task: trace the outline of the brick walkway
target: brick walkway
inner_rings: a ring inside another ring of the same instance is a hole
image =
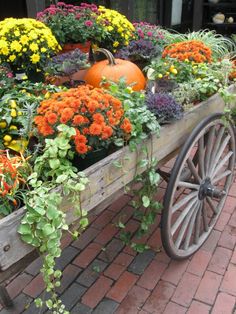
[[[171,261],[163,251],[161,245],[159,223],[159,219],[153,228],[150,236],[144,239],[151,249],[142,254],[136,254],[129,248],[124,246],[119,237],[119,231],[115,225],[121,215],[127,223],[128,230],[132,232],[136,230],[138,223],[133,216],[133,208],[129,206],[130,196],[123,196],[98,216],[92,216],[90,226],[79,239],[73,242],[68,236],[63,241],[63,254],[56,264],[63,272],[62,286],[58,290],[62,300],[71,314],[108,314],[112,313],[121,314],[145,314],[149,313],[180,314],[184,313],[193,314],[235,314],[236,296],[236,179],[230,191],[225,207],[215,227],[208,240],[192,258],[181,262]],[[11,310],[1,309],[0,314],[14,313],[37,314],[39,310],[34,307],[33,299],[43,294],[44,286],[39,271],[41,259],[37,259],[20,274],[7,284],[7,288],[15,303],[15,307]],[[157,199],[161,200],[165,191],[165,185],[163,181],[157,195]],[[41,313],[46,313],[44,309]]]

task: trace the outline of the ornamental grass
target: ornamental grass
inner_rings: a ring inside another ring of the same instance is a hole
[[[166,47],[163,52],[162,57],[164,58],[168,56],[169,57],[177,59],[180,61],[184,61],[186,60],[193,61],[197,63],[207,62],[211,62],[212,60],[212,52],[210,48],[200,41],[194,40],[188,40],[190,41],[185,41],[177,43],[172,44]]]
[[[87,152],[109,146],[109,144],[120,138],[126,139],[131,132],[132,126],[129,119],[125,118],[122,102],[109,94],[104,90],[100,88],[93,88],[90,86],[86,85],[53,94],[50,99],[42,101],[37,111],[38,113],[34,121],[37,127],[39,134],[46,138],[48,137],[53,138],[58,135],[57,125],[64,124],[74,127],[76,130],[76,135],[73,139],[73,144],[76,152],[84,156]]]

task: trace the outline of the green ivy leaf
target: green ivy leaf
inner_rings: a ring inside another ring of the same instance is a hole
[[[142,201],[143,205],[145,208],[149,207],[150,203],[150,201],[149,197],[145,195],[145,196],[142,197]]]
[[[25,235],[21,235],[21,239],[28,244],[32,244],[33,239],[32,235],[28,234],[23,234]]]
[[[55,228],[48,223],[48,224],[45,225],[42,230],[44,235],[47,236],[51,234],[55,231]]]
[[[23,234],[21,235],[31,234],[32,232],[31,228],[29,224],[21,224],[18,230],[18,233]]]
[[[59,212],[56,207],[51,206],[49,207],[48,208],[46,214],[47,217],[51,220],[55,219],[59,216]]]
[[[50,159],[49,162],[49,164],[52,170],[53,169],[54,170],[60,167],[60,160],[58,159]]]
[[[68,175],[64,174],[60,175],[59,175],[56,180],[56,183],[60,184],[65,181],[68,177]]]

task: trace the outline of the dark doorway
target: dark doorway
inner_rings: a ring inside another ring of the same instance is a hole
[[[26,1],[24,0],[1,0],[0,3],[0,20],[3,20],[4,18],[11,17],[18,18],[27,17],[27,12]]]

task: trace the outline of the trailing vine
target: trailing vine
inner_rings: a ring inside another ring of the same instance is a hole
[[[80,207],[80,192],[85,189],[88,180],[82,172],[78,173],[76,168],[72,166],[71,160],[73,156],[70,143],[71,137],[76,134],[75,129],[64,125],[58,126],[59,134],[55,139],[46,139],[46,144],[43,155],[40,156],[35,160],[34,171],[28,179],[29,184],[32,189],[27,193],[25,202],[26,206],[26,213],[22,221],[18,231],[21,235],[23,241],[37,248],[42,258],[43,264],[41,270],[46,287],[46,291],[50,293],[50,297],[46,301],[39,298],[35,300],[36,306],[41,307],[45,304],[54,314],[61,313],[67,314],[69,313],[57,296],[56,288],[60,286],[60,279],[62,274],[60,270],[55,270],[55,259],[61,255],[60,241],[64,230],[69,231],[69,227],[66,221],[66,214],[60,208],[63,197],[67,196],[68,202],[73,203],[74,213],[79,217],[79,229],[71,234],[76,237],[83,231],[88,224],[88,220],[85,212]]]

